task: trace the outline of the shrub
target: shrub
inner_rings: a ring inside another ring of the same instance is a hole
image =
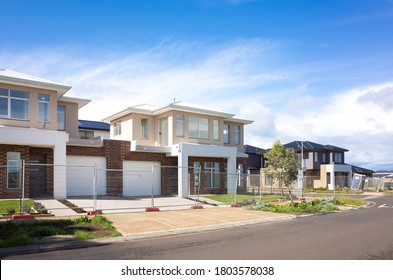
[[[7,208],[7,213],[10,215],[12,215],[16,213],[16,212],[15,208],[9,207],[11,208]]]

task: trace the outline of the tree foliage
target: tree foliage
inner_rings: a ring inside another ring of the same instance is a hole
[[[265,173],[271,175],[273,179],[280,187],[283,195],[283,186],[287,187],[290,192],[289,185],[296,180],[298,175],[299,167],[298,157],[295,150],[290,148],[285,148],[278,139],[276,140],[273,145],[272,149],[270,150],[264,155],[267,160],[267,167],[263,169]]]

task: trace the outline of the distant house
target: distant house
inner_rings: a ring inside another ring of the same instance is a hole
[[[82,139],[95,139],[93,138],[109,139],[110,137],[110,124],[108,123],[96,121],[82,120],[78,120],[79,138]]]
[[[345,153],[349,150],[331,145],[324,145],[308,141],[294,141],[283,145],[286,147],[294,149],[299,155],[299,161],[302,163],[304,175],[309,180],[305,182],[306,186],[311,186],[315,188],[323,188],[327,186],[329,189],[333,189],[333,186],[349,187],[351,185],[352,175],[352,166],[345,163]]]
[[[264,156],[263,156],[266,151],[267,150],[250,145],[244,145],[243,152],[247,154],[248,156],[246,162],[246,169],[252,174],[260,174],[260,169],[265,167],[265,161]]]
[[[333,188],[333,183],[337,186],[346,187],[350,187],[353,174],[361,174],[369,177],[373,174],[372,170],[367,169],[345,163],[345,153],[349,151],[347,149],[331,145],[325,145],[307,141],[295,141],[284,144],[284,147],[293,149],[297,152],[299,160],[299,165],[303,166],[303,170],[305,181],[304,183],[306,187],[312,187],[319,188],[326,187]],[[247,168],[252,173],[258,173],[258,168],[263,168],[265,164],[265,160],[263,154],[268,151],[266,150],[249,145],[244,145],[244,152],[249,156],[247,160]]]

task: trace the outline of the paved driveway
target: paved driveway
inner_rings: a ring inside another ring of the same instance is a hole
[[[139,212],[144,212],[145,209],[152,206],[152,199],[144,197],[135,197],[129,198],[123,197],[119,198],[115,197],[99,197],[96,202],[90,198],[68,198],[67,200],[78,207],[82,208],[86,211],[90,211],[95,209],[102,210],[103,214],[105,214]],[[154,199],[154,207],[160,208],[160,211],[177,210],[181,210],[190,209],[195,203],[195,201],[188,199],[176,197],[159,197]],[[55,199],[36,199],[36,201],[44,205],[50,212],[56,216],[72,216],[79,214]],[[203,204],[204,208],[217,208],[217,206]],[[221,205],[219,206],[225,207],[225,205]]]

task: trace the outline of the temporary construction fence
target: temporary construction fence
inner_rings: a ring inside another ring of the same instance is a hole
[[[146,197],[151,198],[151,207],[155,207],[154,198],[159,196],[178,195],[179,181],[179,172],[186,175],[187,192],[197,203],[199,195],[210,194],[237,194],[244,193],[253,194],[257,197],[267,194],[289,195],[289,189],[281,187],[268,174],[258,174],[242,173],[239,169],[235,174],[220,172],[216,170],[190,167],[166,166],[150,162],[143,162],[123,164],[123,169],[106,169],[104,164],[99,162],[92,164],[76,164],[58,165],[20,162],[15,161],[6,166],[0,166],[0,185],[3,198],[12,198],[19,197],[22,201],[21,213],[23,210],[23,199],[29,197],[39,198],[44,197],[55,198],[59,192],[53,188],[60,180],[64,189],[59,193],[66,199],[82,197],[91,201],[90,206],[92,210],[97,210],[97,200],[107,197],[116,197],[124,199],[139,197]],[[302,181],[296,181],[289,187],[296,196],[303,196],[304,189],[313,187],[314,182],[320,178],[316,177],[304,176]],[[381,178],[365,178],[364,189],[378,191],[391,187],[392,182]],[[337,176],[335,180],[337,188],[348,187],[347,177]]]

